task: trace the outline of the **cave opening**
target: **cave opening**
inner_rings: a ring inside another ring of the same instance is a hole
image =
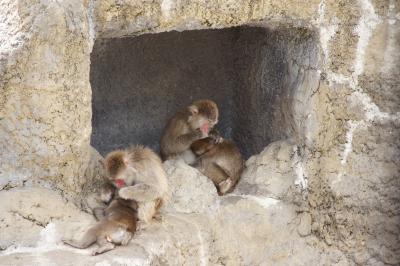
[[[214,100],[220,109],[220,118],[217,128],[224,137],[235,141],[246,158],[259,152],[272,141],[288,138],[295,138],[305,134],[302,128],[308,115],[306,111],[309,97],[318,84],[319,76],[316,72],[318,61],[318,49],[315,34],[310,30],[299,28],[288,28],[270,29],[263,27],[242,26],[222,29],[193,30],[180,32],[175,31],[121,38],[96,40],[91,55],[90,81],[92,88],[92,105],[93,111],[91,144],[103,155],[114,149],[127,147],[132,144],[144,144],[158,151],[160,138],[164,127],[169,118],[178,110],[188,105],[195,100],[207,98]]]

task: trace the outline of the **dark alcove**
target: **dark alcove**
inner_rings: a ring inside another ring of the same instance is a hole
[[[246,157],[259,152],[270,142],[292,136],[296,130],[295,123],[296,100],[294,95],[299,86],[308,81],[309,71],[300,71],[317,64],[318,49],[312,33],[303,29],[287,29],[271,30],[259,27],[236,27],[216,30],[199,30],[142,35],[137,37],[114,39],[100,39],[96,40],[91,57],[90,79],[93,93],[92,145],[103,155],[113,149],[126,147],[131,144],[145,144],[159,151],[159,140],[166,122],[177,111],[197,99],[208,98],[217,102],[220,110],[220,121],[217,127],[224,137],[234,139]]]

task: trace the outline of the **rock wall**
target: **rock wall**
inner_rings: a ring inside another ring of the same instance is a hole
[[[50,186],[70,195],[75,195],[87,187],[85,173],[90,160],[91,108],[91,92],[89,80],[90,54],[95,39],[138,35],[176,30],[219,28],[243,25],[254,25],[275,28],[305,28],[317,34],[320,65],[315,69],[319,76],[319,87],[308,96],[301,113],[304,118],[301,123],[302,133],[296,139],[295,163],[291,164],[296,183],[306,190],[305,194],[290,192],[294,199],[288,200],[289,206],[278,213],[286,217],[300,217],[302,234],[307,231],[307,221],[311,222],[312,241],[301,246],[313,246],[322,252],[326,249],[335,254],[336,259],[326,263],[372,265],[399,264],[400,186],[399,181],[400,83],[400,3],[394,0],[324,1],[220,1],[80,1],[7,1],[0,2],[0,85],[0,182],[3,190],[35,184]],[[275,235],[276,231],[267,231],[268,225],[250,234],[252,227],[240,232],[236,227],[233,231],[226,220],[237,212],[243,216],[242,222],[257,220],[255,207],[247,210],[247,203],[239,201],[236,205],[230,204],[222,213],[221,229],[215,232],[218,240],[214,250],[229,250],[228,255],[236,250],[224,232],[224,225],[251,246],[251,240],[259,234],[263,244],[267,241],[262,236]],[[231,258],[241,264],[261,262],[256,248],[251,248]],[[214,257],[213,263],[235,263],[226,258]],[[310,263],[297,254],[292,263],[305,264]],[[295,67],[300,74],[310,69],[306,63]],[[294,204],[301,215],[290,212]],[[288,258],[277,251],[274,258]],[[260,173],[256,184],[265,183]],[[173,255],[177,247],[166,249]],[[181,259],[188,257],[182,248]],[[256,190],[259,185],[248,185]]]
[[[91,50],[87,5],[79,1],[67,1],[60,3],[45,1],[2,1],[1,6],[2,28],[1,35],[1,75],[0,83],[2,88],[0,96],[0,129],[1,187],[21,185],[26,182],[53,181],[58,187],[68,191],[78,191],[85,182],[82,178],[89,160],[89,142],[91,130],[91,92],[89,80],[89,54]]]
[[[168,161],[164,164],[168,174],[171,190],[171,200],[163,210],[161,221],[154,221],[148,225],[139,224],[139,229],[128,246],[118,248],[101,256],[93,257],[89,255],[92,249],[79,250],[61,244],[61,238],[79,237],[87,227],[95,223],[89,214],[80,212],[73,204],[64,202],[56,192],[41,188],[18,188],[0,193],[3,204],[1,211],[4,218],[0,246],[5,249],[0,255],[2,263],[6,265],[50,265],[55,263],[59,265],[151,265],[313,265],[320,263],[331,265],[335,263],[349,264],[344,254],[331,248],[315,248],[319,240],[311,234],[311,224],[309,212],[305,211],[298,217],[296,207],[290,201],[289,191],[296,192],[293,182],[296,177],[294,171],[287,170],[295,162],[291,158],[296,149],[293,144],[283,141],[267,147],[259,156],[252,157],[247,164],[248,168],[243,177],[243,183],[265,189],[250,194],[246,187],[239,187],[237,192],[220,198],[212,182],[182,161]],[[281,168],[286,170],[279,178],[271,179],[268,185],[260,183],[254,174],[255,168],[265,172],[265,177],[278,176]],[[268,167],[269,173],[264,167],[266,161],[276,163]],[[273,159],[277,151],[279,159]],[[48,199],[52,204],[45,204]]]

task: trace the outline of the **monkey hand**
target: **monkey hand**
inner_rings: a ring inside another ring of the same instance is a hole
[[[220,136],[218,135],[210,135],[212,134],[209,135],[212,140],[213,140],[214,144],[218,144],[222,143],[224,139]]]
[[[220,194],[223,195],[228,192],[231,187],[232,187],[233,183],[231,179],[229,178],[223,181],[218,184]]]
[[[222,143],[224,139],[222,137],[218,136],[218,137],[214,139],[214,143],[217,144],[218,144]]]
[[[208,133],[209,137],[213,140],[214,144],[218,144],[223,142],[224,139],[220,136],[219,131],[214,128]]]
[[[131,187],[123,187],[125,188],[121,188],[118,192],[119,197],[121,197],[123,199],[127,200],[131,200],[132,198],[132,192],[130,188]]]

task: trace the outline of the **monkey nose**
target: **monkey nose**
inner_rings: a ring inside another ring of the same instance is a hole
[[[116,186],[119,188],[123,187],[125,185],[125,181],[122,179],[116,179],[115,182]]]

